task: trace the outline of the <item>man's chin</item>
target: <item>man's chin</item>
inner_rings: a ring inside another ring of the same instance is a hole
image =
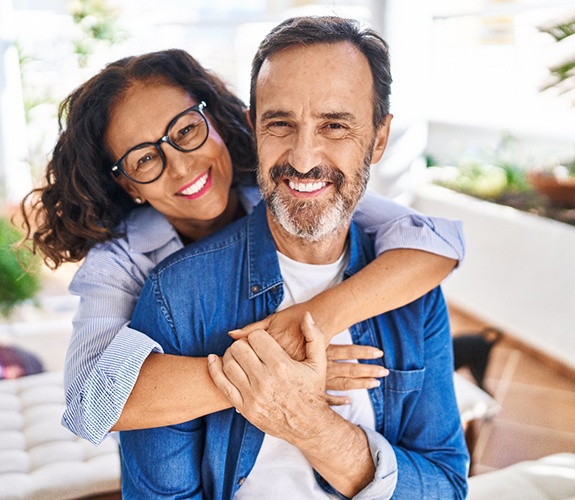
[[[323,240],[333,235],[345,224],[346,218],[337,202],[333,201],[332,203],[301,203],[288,205],[280,203],[273,203],[270,207],[272,213],[282,228],[291,235],[307,241],[314,242]]]

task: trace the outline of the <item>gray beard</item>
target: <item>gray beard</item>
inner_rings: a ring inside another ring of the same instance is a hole
[[[258,170],[258,179],[266,205],[272,214],[285,231],[291,235],[309,242],[316,242],[324,240],[349,224],[359,201],[364,194],[369,180],[371,161],[371,153],[365,155],[362,167],[350,181],[342,176],[343,182],[334,184],[337,191],[333,198],[326,202],[310,201],[286,200],[282,198],[277,188],[267,189],[269,185],[274,185],[274,178],[270,179],[266,184],[261,177]]]

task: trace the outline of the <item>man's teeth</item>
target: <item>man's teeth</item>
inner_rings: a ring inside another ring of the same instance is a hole
[[[209,172],[206,172],[200,179],[190,186],[184,190],[180,192],[180,194],[185,195],[191,195],[195,194],[201,190],[205,185],[207,181],[209,176]]]
[[[322,182],[306,183],[296,182],[289,180],[289,187],[293,190],[300,192],[313,192],[321,189],[327,185],[327,182]]]

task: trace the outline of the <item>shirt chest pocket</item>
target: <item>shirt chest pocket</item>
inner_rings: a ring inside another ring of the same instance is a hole
[[[384,435],[391,444],[395,444],[400,440],[404,430],[412,417],[423,386],[425,372],[425,368],[422,369],[405,371],[390,369],[389,374],[385,379],[384,391],[385,425]],[[420,417],[425,419],[425,415]]]

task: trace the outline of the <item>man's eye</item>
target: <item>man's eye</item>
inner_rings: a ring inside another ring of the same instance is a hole
[[[268,124],[267,129],[270,134],[277,136],[283,136],[287,135],[290,131],[291,127],[289,123],[284,121],[276,121]]]
[[[331,139],[338,139],[342,138],[347,134],[348,128],[344,124],[338,123],[327,123],[323,128],[323,132],[325,136]]]

